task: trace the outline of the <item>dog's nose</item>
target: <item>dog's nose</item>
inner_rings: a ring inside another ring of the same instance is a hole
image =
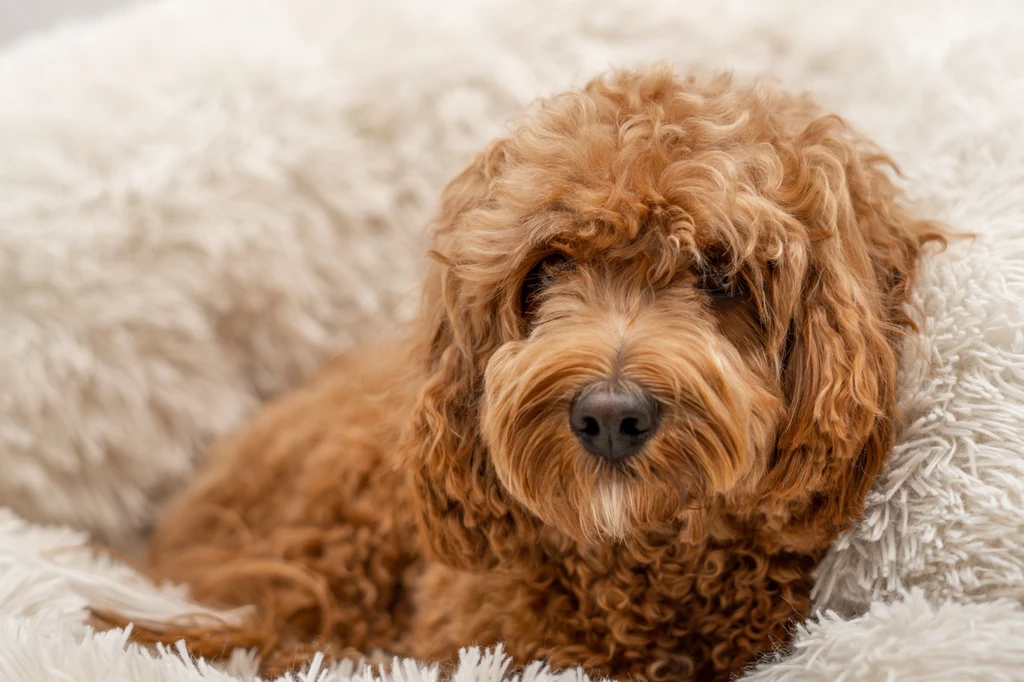
[[[646,390],[622,388],[603,382],[585,388],[573,401],[570,408],[570,426],[581,444],[589,453],[611,462],[622,461],[638,451],[657,429],[657,402]]]

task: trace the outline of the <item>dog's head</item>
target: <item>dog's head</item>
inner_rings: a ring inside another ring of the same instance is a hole
[[[579,542],[626,541],[658,528],[679,528],[697,541],[722,513],[762,524],[790,549],[820,547],[855,513],[891,444],[898,341],[909,321],[903,309],[922,243],[938,236],[932,224],[908,218],[886,173],[887,160],[814,104],[764,86],[738,87],[727,78],[679,81],[666,68],[613,74],[546,102],[509,137],[493,144],[447,187],[434,239],[436,263],[425,294],[427,377],[407,437],[427,540],[437,557],[460,566],[491,564],[530,552],[539,528],[555,529]]]

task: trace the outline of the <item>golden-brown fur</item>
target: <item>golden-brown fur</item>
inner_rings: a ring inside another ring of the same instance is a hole
[[[288,666],[315,644],[342,654],[377,649],[428,659],[448,659],[463,645],[503,642],[518,662],[542,657],[557,667],[578,664],[605,675],[652,680],[722,680],[787,640],[788,625],[808,613],[811,571],[829,544],[861,512],[864,496],[893,443],[898,346],[909,321],[904,309],[922,243],[942,239],[934,224],[912,218],[901,205],[884,156],[810,101],[762,85],[741,88],[725,77],[681,80],[659,68],[613,74],[544,103],[507,138],[496,141],[447,187],[433,237],[434,263],[426,284],[420,329],[413,342],[350,354],[301,390],[269,407],[242,432],[215,448],[204,473],[164,519],[152,542],[152,563],[164,576],[191,584],[198,598],[219,605],[258,604],[254,625],[271,665]],[[569,428],[568,407],[581,388],[598,379],[651,392],[659,407],[659,430],[635,457],[612,467],[584,451]],[[557,265],[534,267],[553,252],[563,255]]]

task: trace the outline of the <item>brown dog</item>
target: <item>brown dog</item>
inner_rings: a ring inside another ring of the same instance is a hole
[[[910,217],[887,173],[888,159],[812,103],[765,86],[739,87],[726,78],[680,80],[662,67],[614,74],[546,102],[509,137],[495,142],[447,187],[433,236],[434,258],[415,342],[348,355],[304,388],[269,407],[242,432],[215,449],[205,471],[164,520],[152,543],[154,565],[164,576],[191,584],[197,597],[217,605],[257,604],[253,627],[271,664],[288,666],[312,645],[340,654],[379,648],[426,659],[447,659],[464,645],[502,642],[520,663],[539,657],[558,667],[579,664],[598,674],[649,680],[722,680],[787,641],[789,623],[807,615],[812,570],[835,536],[861,513],[863,498],[893,444],[898,351],[910,322],[905,307],[923,243],[943,240],[937,225]]]

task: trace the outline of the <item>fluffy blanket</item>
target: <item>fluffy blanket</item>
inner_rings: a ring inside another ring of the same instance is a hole
[[[563,89],[610,65],[665,58],[685,70],[730,68],[743,77],[770,72],[792,89],[811,90],[896,156],[920,210],[978,236],[928,260],[918,292],[926,331],[905,358],[900,400],[908,425],[858,527],[839,540],[816,578],[819,617],[797,630],[795,647],[748,672],[751,680],[1024,680],[1024,181],[1024,15],[1013,1],[802,2],[630,0],[487,0],[429,3],[407,0],[164,0],[95,23],[51,32],[0,54],[0,239],[0,504],[14,509],[0,517],[0,680],[248,680],[253,660],[243,652],[217,670],[175,651],[150,652],[129,643],[129,632],[93,633],[84,607],[117,607],[147,619],[193,610],[178,587],[156,587],[115,561],[92,555],[79,531],[43,528],[39,521],[71,526],[123,547],[135,546],[166,499],[186,481],[206,442],[236,426],[261,400],[286,389],[325,358],[406,318],[414,307],[421,229],[446,178],[535,96]],[[302,680],[436,680],[441,671],[406,661],[389,673],[314,666]],[[511,673],[500,652],[467,651],[454,679],[466,682],[503,680]],[[523,679],[583,679],[530,668]]]

